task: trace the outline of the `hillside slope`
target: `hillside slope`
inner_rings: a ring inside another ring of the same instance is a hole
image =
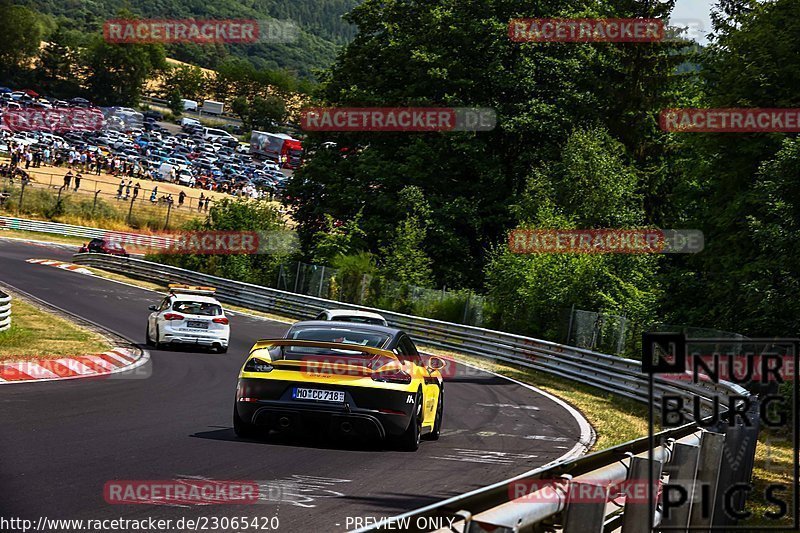
[[[229,54],[245,58],[259,68],[287,68],[304,77],[313,77],[314,70],[327,67],[331,64],[339,47],[354,37],[356,28],[342,20],[342,16],[358,4],[361,0],[213,0],[138,0],[135,4],[125,0],[14,0],[17,4],[25,5],[39,12],[67,21],[67,25],[79,30],[100,31],[104,20],[118,16],[125,9],[143,18],[246,18],[291,20],[300,27],[299,39],[292,43],[260,43],[251,45],[221,46],[171,45],[167,53],[175,58],[212,69]]]

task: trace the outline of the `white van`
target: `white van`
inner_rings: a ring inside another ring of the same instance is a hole
[[[211,128],[206,127],[204,130],[204,139],[213,141],[220,139],[226,139],[234,141],[238,144],[238,139],[234,136],[226,131],[221,129]]]
[[[186,117],[182,117],[181,120],[180,124],[183,131],[187,131],[187,129],[191,127],[200,126],[201,124],[198,120]]]
[[[198,102],[192,100],[186,99],[182,99],[183,110],[186,111],[195,111],[195,113],[198,109]]]
[[[178,169],[173,165],[165,162],[160,165],[158,171],[158,175],[161,181],[165,181],[168,182],[172,181],[172,175],[171,173],[174,168],[176,174]]]

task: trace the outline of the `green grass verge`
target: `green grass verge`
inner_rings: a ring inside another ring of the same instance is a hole
[[[84,329],[67,320],[49,312],[42,310],[12,294],[12,324],[10,329],[0,333],[0,360],[14,361],[18,360],[65,357],[99,353],[109,350],[112,346],[98,334]]]

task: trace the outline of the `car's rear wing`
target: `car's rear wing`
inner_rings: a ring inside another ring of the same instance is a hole
[[[251,355],[254,351],[270,347],[283,346],[291,346],[353,351],[367,354],[384,356],[395,360],[399,360],[396,354],[392,351],[363,345],[343,343],[289,339],[281,338],[283,339],[262,339],[257,341],[251,350]]]
[[[270,364],[277,367],[316,370],[334,367],[338,370],[349,368],[353,369],[357,374],[370,374],[400,369],[404,366],[396,354],[389,350],[360,345],[343,343],[287,339],[264,339],[256,342],[250,352],[251,356],[260,350],[276,347],[288,347],[311,348],[330,350],[332,353],[325,355],[335,357],[337,351],[357,352],[372,356],[370,360],[376,363],[368,366],[348,364],[345,360],[346,356],[342,354],[343,361],[339,363],[334,360],[319,360],[313,358],[320,354],[307,354],[309,358],[302,358],[298,360],[276,359],[270,358]]]

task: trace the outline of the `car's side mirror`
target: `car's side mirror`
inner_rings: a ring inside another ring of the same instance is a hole
[[[429,370],[439,370],[444,369],[446,365],[445,361],[437,357],[434,356],[429,358],[427,365]]]
[[[157,311],[157,309],[158,309],[156,305],[151,305],[147,308],[152,311]]]

